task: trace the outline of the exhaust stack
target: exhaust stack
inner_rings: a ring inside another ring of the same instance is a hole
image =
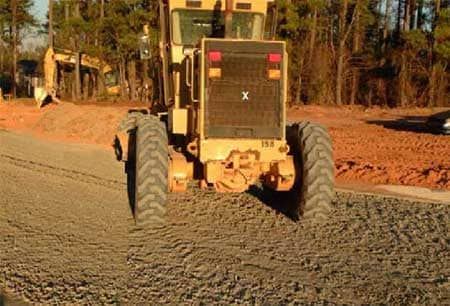
[[[226,0],[225,15],[225,38],[232,38],[232,20],[234,1],[232,0]]]

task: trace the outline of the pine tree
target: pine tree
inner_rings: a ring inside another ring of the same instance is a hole
[[[36,25],[36,21],[31,13],[32,1],[30,0],[0,0],[0,53],[2,53],[0,60],[1,61],[0,65],[2,70],[4,69],[3,60],[4,62],[4,54],[11,50],[10,54],[11,62],[12,93],[15,98],[16,94],[16,81],[17,67],[18,49],[21,43],[25,30]]]

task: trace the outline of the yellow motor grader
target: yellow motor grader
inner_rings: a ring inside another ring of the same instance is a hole
[[[214,188],[220,192],[245,192],[251,185],[260,184],[285,205],[293,219],[308,218],[323,219],[329,214],[334,193],[334,168],[330,138],[325,128],[315,123],[302,122],[286,127],[287,74],[288,56],[284,41],[275,41],[276,8],[272,1],[252,0],[159,0],[160,24],[159,54],[151,57],[159,68],[160,99],[152,104],[148,114],[132,113],[121,123],[117,137],[119,143],[118,158],[128,162],[127,170],[134,175],[129,183],[134,193],[134,212],[136,223],[143,226],[164,221],[168,192],[182,192],[188,188],[188,182],[193,179],[198,180],[202,187]],[[144,49],[143,56],[151,54],[149,49]]]

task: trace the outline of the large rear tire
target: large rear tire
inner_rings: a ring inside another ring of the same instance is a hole
[[[332,209],[332,202],[335,196],[334,185],[334,169],[333,154],[330,136],[325,128],[319,124],[308,122],[301,122],[290,127],[288,131],[288,140],[294,160],[296,169],[296,177],[294,185],[289,194],[289,212],[294,219],[311,219],[319,221],[327,219]]]
[[[166,211],[166,206],[168,190],[168,139],[165,125],[154,115],[139,117],[137,121],[136,140],[135,196],[134,213],[136,224],[140,227],[146,227],[152,225],[159,225],[164,223],[164,218]]]

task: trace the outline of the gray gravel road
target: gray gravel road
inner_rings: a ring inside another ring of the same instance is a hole
[[[242,194],[218,194],[212,191],[202,192],[193,186],[186,194],[170,195],[168,224],[166,228],[143,232],[135,229],[128,202],[122,165],[114,160],[112,152],[93,146],[54,143],[0,130],[0,290],[10,297],[32,303],[47,303],[196,304],[284,304],[292,302],[301,304],[315,302],[337,304],[387,303],[392,304],[450,304],[450,259],[449,246],[450,206],[350,193],[338,193],[332,218],[324,224],[294,223],[277,210],[259,199],[260,191]]]

